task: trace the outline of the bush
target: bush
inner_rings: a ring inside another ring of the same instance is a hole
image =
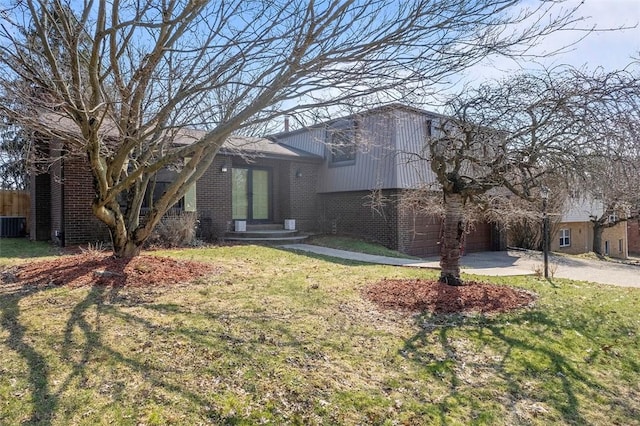
[[[178,213],[168,213],[155,228],[153,233],[148,240],[148,244],[163,247],[178,247],[191,245],[195,239],[197,226],[197,218],[195,213],[187,212],[182,212]]]

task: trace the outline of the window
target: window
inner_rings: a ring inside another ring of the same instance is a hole
[[[559,242],[560,247],[569,247],[570,245],[570,229],[561,229],[560,232],[560,238]]]
[[[342,123],[338,126],[328,129],[328,144],[330,151],[330,163],[333,165],[350,165],[355,163],[356,155],[356,133],[354,124],[351,122],[346,123]]]
[[[610,253],[610,245],[608,240],[606,240],[605,243],[604,253],[607,257]]]
[[[143,209],[147,209],[151,207],[151,201],[155,202],[163,195],[172,182],[157,181],[154,186],[153,182],[150,182],[144,197],[142,207]],[[184,197],[174,204],[171,208],[183,210],[184,208]],[[151,197],[150,191],[153,188],[152,200]]]
[[[433,125],[432,120],[427,120],[426,123],[426,135],[427,137],[431,137],[433,134],[432,127]]]
[[[619,252],[622,253],[624,252],[624,246],[623,248],[624,244],[624,243],[623,239],[619,239],[618,243],[619,248]]]
[[[619,218],[616,212],[613,212],[613,213],[609,215],[608,220],[609,223],[616,223],[619,219]]]

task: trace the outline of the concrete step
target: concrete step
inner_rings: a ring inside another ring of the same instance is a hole
[[[247,232],[258,231],[282,230],[284,229],[284,227],[282,223],[270,223],[268,224],[247,224],[246,227]]]
[[[289,244],[301,242],[305,240],[310,236],[306,235],[293,235],[295,236],[275,237],[257,237],[235,236],[225,236],[224,241],[242,242],[250,243],[267,244]]]
[[[238,232],[234,231],[227,232],[225,235],[225,239],[234,238],[242,239],[269,238],[280,238],[293,237],[298,235],[299,231],[295,230],[285,230],[280,227],[280,229],[255,229],[247,227],[247,231]]]

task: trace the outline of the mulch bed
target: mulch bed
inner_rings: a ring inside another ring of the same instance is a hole
[[[43,286],[65,285],[75,287],[101,285],[136,287],[163,286],[189,282],[216,271],[212,265],[197,262],[145,255],[141,255],[130,259],[120,259],[106,253],[85,252],[85,253],[60,257],[53,260],[31,262],[20,266],[8,273],[3,274],[2,281]]]
[[[106,253],[96,252],[85,252],[79,254],[63,256],[52,260],[31,262],[1,273],[0,282],[50,287],[63,285],[74,287],[101,285],[119,287],[152,287],[173,285],[190,282],[217,271],[211,264],[146,255],[142,255],[129,259],[120,259]],[[464,286],[454,287],[431,280],[409,279],[386,279],[367,286],[363,291],[363,297],[373,302],[382,309],[406,311],[427,311],[435,313],[496,312],[503,312],[532,305],[536,296],[527,291],[506,286],[467,281]]]
[[[381,309],[409,311],[427,311],[438,314],[443,313],[460,313],[479,312],[483,313],[498,312],[504,312],[531,306],[535,301],[535,295],[527,291],[506,286],[470,281],[466,281],[464,286],[451,286],[432,280],[410,279],[385,279],[366,287],[363,291],[363,297],[373,302]]]

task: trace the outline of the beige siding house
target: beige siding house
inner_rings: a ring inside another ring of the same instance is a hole
[[[590,220],[590,216],[601,216],[604,208],[602,203],[598,200],[578,199],[573,198],[567,204],[566,209],[559,222],[553,228],[550,247],[552,251],[573,254],[587,253],[593,251],[593,226]],[[628,248],[627,225],[625,221],[603,230],[601,253],[605,255],[617,258],[628,258]]]

